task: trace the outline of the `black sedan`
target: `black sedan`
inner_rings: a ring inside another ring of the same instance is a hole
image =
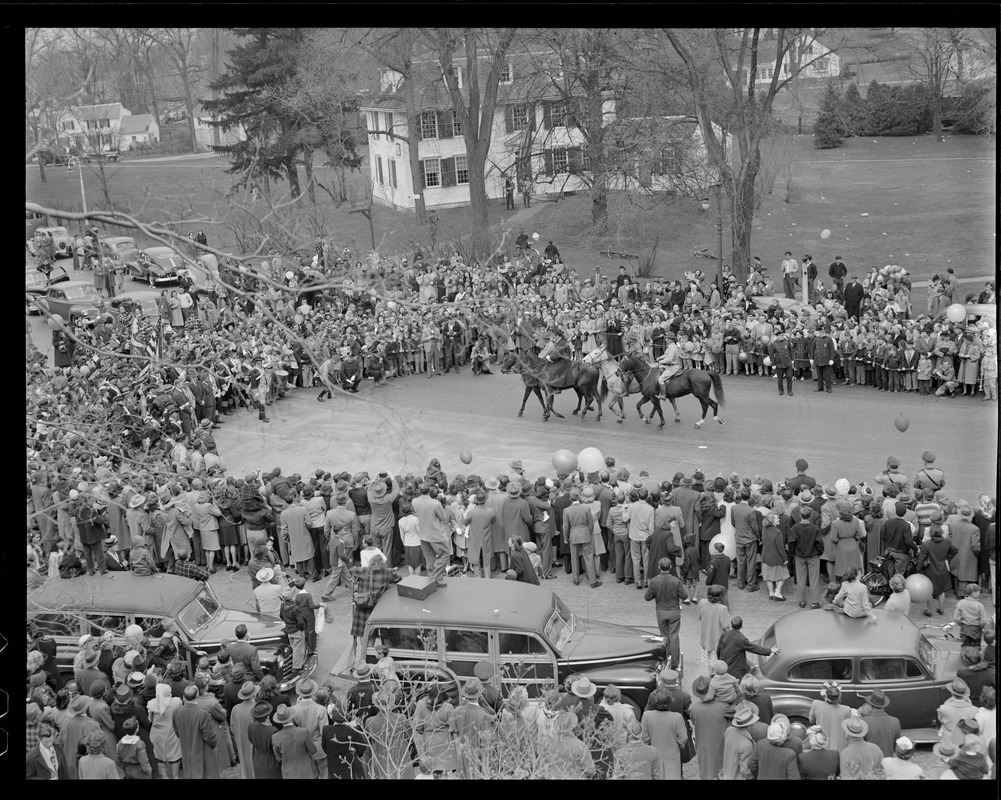
[[[43,272],[36,269],[26,270],[25,285],[26,314],[37,313],[36,301],[45,294],[50,286],[69,281],[70,277],[64,268],[60,266],[53,266],[48,278]]]

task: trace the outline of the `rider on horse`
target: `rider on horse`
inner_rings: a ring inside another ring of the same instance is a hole
[[[566,360],[572,359],[573,353],[571,346],[560,329],[554,327],[551,331],[547,331],[544,335],[546,343],[540,353],[540,357],[550,362],[561,359]]]
[[[664,388],[668,380],[682,371],[681,358],[681,352],[676,341],[676,334],[668,329],[664,336],[666,342],[665,353],[657,358],[657,363],[663,367],[658,378],[658,394],[664,397]]]

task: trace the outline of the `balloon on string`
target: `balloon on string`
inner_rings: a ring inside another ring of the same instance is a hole
[[[53,314],[47,319],[47,324],[50,328],[54,330],[61,329],[65,323],[62,317],[58,314]]]
[[[88,376],[89,375],[91,371],[89,367],[85,365],[80,368],[80,374],[84,377]]]
[[[731,533],[719,533],[710,540],[709,551],[711,555],[716,554],[715,544],[720,541],[724,546],[723,552],[729,559],[736,559],[736,549],[735,534]]]
[[[919,573],[915,573],[905,579],[905,587],[909,593],[912,602],[918,603],[925,602],[931,598],[933,594],[933,586],[932,582],[926,575]]]
[[[772,365],[772,361],[770,357],[769,356],[765,356],[763,360],[763,362],[764,366],[769,367]]]
[[[946,311],[946,316],[952,323],[962,323],[966,318],[967,314],[964,304],[956,303],[949,306]]]
[[[746,362],[748,358],[748,354],[744,351],[740,351],[738,355],[738,359],[741,363]]]
[[[294,320],[295,324],[301,324],[303,321],[303,316],[300,314],[295,314],[294,316]]]
[[[566,475],[572,473],[577,467],[577,456],[571,451],[565,449],[561,449],[556,451],[553,457],[552,462],[554,468],[560,474]]]
[[[901,413],[897,417],[894,422],[895,425],[898,431],[903,432],[907,431],[909,427],[909,420],[907,416]]]
[[[468,450],[462,450],[459,454],[460,461],[465,464],[471,463],[472,459],[472,453]]]
[[[583,472],[588,473],[598,472],[605,468],[605,462],[603,454],[597,448],[589,447],[580,451],[577,456],[577,462],[578,466]]]
[[[538,232],[534,232],[532,235],[532,239],[535,241],[539,241],[540,236]]]
[[[822,239],[826,239],[830,237],[832,232],[828,229],[824,229],[820,234]]]

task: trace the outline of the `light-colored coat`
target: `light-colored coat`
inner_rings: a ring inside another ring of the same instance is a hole
[[[250,780],[254,780],[253,763],[253,748],[248,735],[249,727],[253,721],[251,712],[256,702],[255,697],[240,703],[233,707],[230,719],[230,725],[235,743],[237,754],[240,761],[242,777]]]
[[[314,556],[314,549],[310,535],[305,523],[305,509],[297,503],[290,506],[281,512],[281,534],[283,539],[288,539],[291,561],[298,563],[307,561]]]

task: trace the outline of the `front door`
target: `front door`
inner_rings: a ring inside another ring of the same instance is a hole
[[[474,670],[476,663],[485,660],[490,660],[489,639],[489,631],[485,629],[478,629],[463,627],[444,627],[444,648],[445,666],[450,670],[463,682],[474,676]]]
[[[505,698],[514,686],[523,685],[527,690],[530,698],[542,697],[547,689],[556,687],[557,666],[555,657],[547,645],[538,635],[522,632],[496,631],[494,635],[496,644],[496,665],[494,682],[499,681],[499,688]]]
[[[858,659],[858,684],[855,688],[861,704],[876,687],[882,689],[891,701],[886,712],[900,719],[902,729],[937,727],[938,723],[935,710],[942,701],[941,690],[924,671],[916,659],[908,656],[864,657]]]

